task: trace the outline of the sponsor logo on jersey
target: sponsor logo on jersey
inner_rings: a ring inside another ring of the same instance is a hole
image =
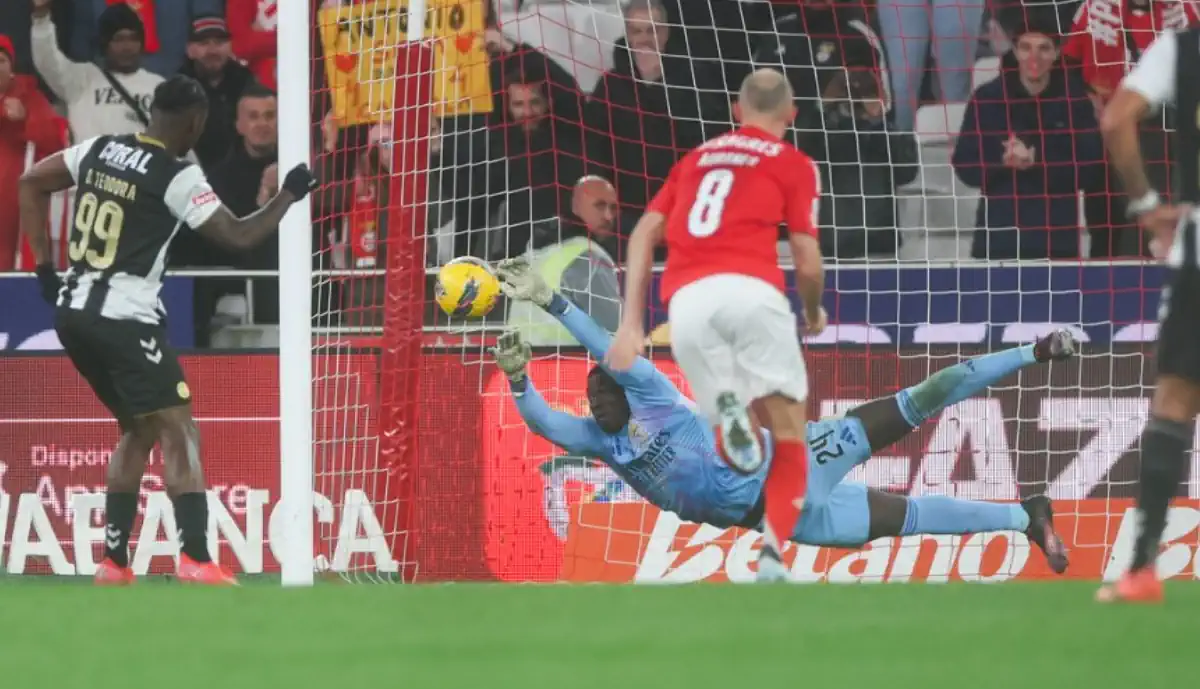
[[[623,467],[624,472],[628,474],[631,479],[639,485],[654,485],[674,461],[676,457],[675,449],[671,445],[671,433],[665,429],[656,434],[645,451]]]
[[[122,171],[133,170],[142,174],[149,174],[147,166],[154,156],[153,152],[142,148],[134,147],[116,140],[110,140],[105,146],[98,157],[99,161],[105,163],[108,167]]]
[[[191,200],[192,206],[204,206],[210,204],[220,202],[214,191],[210,190],[206,190],[194,195]]]

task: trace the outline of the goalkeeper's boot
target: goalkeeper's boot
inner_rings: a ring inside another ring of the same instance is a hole
[[[135,583],[135,576],[131,567],[122,567],[118,565],[110,558],[105,558],[98,566],[94,576],[94,583],[99,586],[125,586]]]
[[[1025,533],[1028,539],[1039,547],[1043,552],[1051,569],[1058,574],[1064,573],[1069,563],[1066,546],[1055,530],[1053,522],[1053,511],[1050,499],[1045,495],[1028,498],[1021,503],[1029,517],[1029,525]]]
[[[746,408],[731,391],[718,394],[717,403],[719,418],[719,428],[718,439],[720,454],[734,470],[744,474],[753,474],[763,466],[764,454]]]
[[[1077,339],[1068,329],[1058,329],[1046,335],[1034,345],[1034,355],[1037,362],[1042,363],[1053,361],[1060,361],[1072,358],[1079,352],[1079,343]]]
[[[1103,603],[1158,603],[1162,602],[1164,594],[1162,582],[1157,577],[1153,563],[1136,571],[1125,572],[1116,582],[1104,586],[1096,592],[1096,601]]]
[[[779,553],[775,548],[764,543],[760,551],[757,562],[756,583],[778,583],[788,581],[789,577],[786,567],[782,561]]]
[[[207,562],[201,563],[196,561],[187,555],[181,553],[176,575],[181,582],[217,586],[239,586],[238,581],[233,575],[215,562]]]

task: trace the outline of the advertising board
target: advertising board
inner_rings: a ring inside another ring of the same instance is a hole
[[[563,453],[525,429],[500,377],[484,358],[432,352],[423,357],[423,399],[396,401],[417,406],[419,455],[414,495],[394,492],[394,471],[375,462],[376,359],[371,354],[342,354],[318,370],[315,454],[317,566],[331,570],[366,569],[391,573],[410,565],[419,580],[590,581],[744,580],[756,546],[756,535],[684,523],[645,504],[602,464]],[[1062,533],[1073,553],[1071,576],[1096,579],[1118,573],[1129,550],[1138,464],[1137,439],[1146,420],[1150,389],[1141,348],[1121,346],[1086,352],[1076,361],[1028,368],[982,396],[958,403],[854,472],[849,479],[900,492],[1007,501],[1045,492],[1054,499]],[[89,574],[98,552],[105,469],[117,430],[62,356],[11,356],[0,367],[0,569],[12,573]],[[273,355],[185,356],[203,441],[202,455],[210,485],[211,533],[221,560],[246,573],[276,571],[278,478],[278,361]],[[996,580],[1047,575],[1040,555],[1018,534],[879,541],[860,553],[804,546],[790,548],[787,557],[798,579],[893,581]],[[812,410],[832,415],[876,396],[888,395],[971,353],[947,350],[884,352],[865,349],[811,350]],[[143,489],[133,559],[138,572],[168,572],[176,545],[170,504],[162,490],[161,458],[154,454]],[[1188,482],[1173,510],[1161,567],[1171,576],[1196,577],[1200,544],[1200,468],[1193,457]],[[585,379],[590,362],[578,353],[537,358],[529,374],[552,407],[586,414]],[[400,510],[411,511],[411,533],[397,528]],[[662,356],[655,363],[679,383],[678,370]]]
[[[42,299],[38,280],[31,275],[0,275],[0,319],[0,351],[33,351],[62,350],[54,331],[54,312]],[[160,297],[169,316],[167,323],[169,340],[176,349],[186,349],[194,346],[193,299],[193,279],[184,277],[167,277]]]

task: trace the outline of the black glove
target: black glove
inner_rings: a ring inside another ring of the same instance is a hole
[[[44,263],[38,265],[35,270],[36,274],[41,290],[43,299],[52,306],[56,305],[59,293],[61,291],[63,284],[56,270],[55,266],[51,263]]]
[[[300,164],[291,169],[285,177],[282,183],[282,189],[292,194],[297,201],[301,200],[317,187],[317,183],[311,172],[306,164]]]

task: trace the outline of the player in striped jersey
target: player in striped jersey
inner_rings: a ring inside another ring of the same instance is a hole
[[[1102,601],[1157,602],[1164,595],[1154,567],[1170,504],[1184,477],[1195,434],[1195,418],[1200,412],[1200,344],[1195,335],[1200,326],[1200,242],[1200,214],[1192,208],[1200,199],[1200,82],[1195,73],[1200,64],[1200,28],[1180,32],[1165,31],[1150,46],[1105,109],[1101,124],[1109,152],[1130,197],[1129,210],[1153,236],[1154,255],[1165,258],[1171,273],[1162,292],[1159,314],[1160,324],[1157,360],[1158,376],[1149,419],[1141,438],[1142,453],[1138,505],[1141,518],[1131,567],[1115,584],[1101,588],[1096,597]],[[1164,203],[1148,182],[1138,136],[1139,122],[1167,105],[1174,105],[1178,114],[1173,150],[1177,153],[1175,177],[1180,183],[1173,206]]]
[[[173,500],[182,546],[176,575],[182,580],[223,586],[237,581],[211,559],[207,544],[208,506],[199,448],[199,434],[191,412],[191,395],[175,353],[167,341],[159,292],[172,241],[180,232],[194,231],[230,249],[248,250],[276,232],[284,213],[314,187],[313,177],[304,165],[289,171],[279,192],[259,212],[239,220],[218,199],[199,167],[183,159],[204,130],[209,105],[202,85],[190,78],[178,75],[155,88],[151,121],[144,134],[93,137],[38,163],[20,179],[20,220],[37,260],[37,274],[45,299],[56,308],[56,333],[76,368],[117,421],[122,434],[107,467],[105,555],[96,572],[97,584],[128,584],[134,579],[128,560],[128,543],[136,513],[141,482],[151,450],[159,443],[164,460],[164,481]],[[61,281],[52,262],[46,218],[50,194],[75,186],[75,218],[69,233],[69,271]]]

